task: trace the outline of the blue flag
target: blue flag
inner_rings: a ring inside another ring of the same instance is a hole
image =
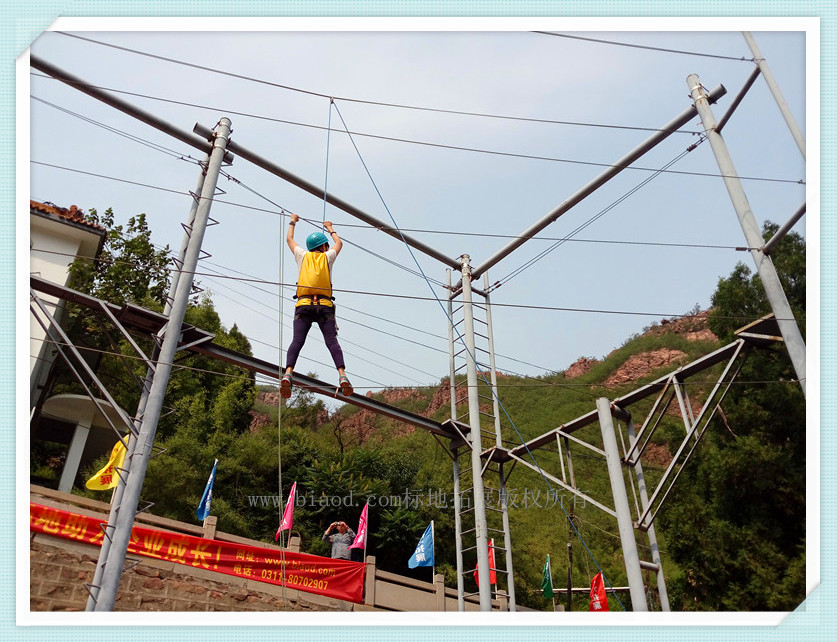
[[[434,559],[434,524],[432,520],[430,524],[426,529],[408,563],[409,568],[435,566]]]
[[[218,460],[216,458],[214,465],[201,499],[197,511],[197,518],[202,521],[206,519],[210,512],[210,507],[212,495],[212,489],[216,472]]]

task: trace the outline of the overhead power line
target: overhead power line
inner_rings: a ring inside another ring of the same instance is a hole
[[[638,316],[673,319],[696,318],[695,314],[687,314],[660,312],[619,310],[607,309],[563,307],[515,303],[503,303],[491,301],[492,308],[507,308],[565,312]],[[333,288],[334,292],[348,294],[408,300],[425,301],[437,301],[434,297],[425,296],[378,292]],[[294,287],[295,283],[281,283],[262,278],[221,275],[216,273],[195,271],[194,276],[220,278],[245,283],[256,283],[264,285]],[[747,323],[757,320],[749,316],[725,315],[716,318],[737,320]]]
[[[628,43],[561,33],[542,31],[533,31],[535,33],[552,36],[618,46],[641,49],[670,53],[680,54],[738,61],[755,62],[755,58],[740,57],[681,50]]]
[[[350,135],[449,150],[513,158],[608,168],[615,167],[612,163],[553,157],[461,146],[357,132],[286,120],[223,108],[190,103],[92,85],[84,83],[84,86],[168,103],[220,112],[273,122]],[[653,168],[631,165],[622,169],[657,173],[661,171],[668,174],[722,178],[726,176],[717,173]],[[737,179],[770,182],[789,183],[805,185],[804,179],[784,179],[765,177],[737,176]],[[699,136],[702,132],[688,132]]]
[[[101,41],[66,32],[56,31],[55,33],[111,48],[171,63],[273,87],[325,99],[387,107],[476,117],[539,123],[643,131],[659,131],[659,128],[607,124],[504,115],[478,112],[377,101],[327,94],[222,70],[173,58]],[[697,132],[685,130],[679,133],[697,134]]]

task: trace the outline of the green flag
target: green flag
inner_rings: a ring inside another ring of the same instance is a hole
[[[552,599],[554,595],[553,589],[551,568],[550,559],[548,553],[543,570],[543,579],[542,581],[543,597],[547,599]]]

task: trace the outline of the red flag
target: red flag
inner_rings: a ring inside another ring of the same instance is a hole
[[[490,584],[495,585],[497,584],[496,564],[495,563],[494,548],[493,537],[488,544],[489,571]],[[474,572],[474,578],[477,584],[479,588],[478,567],[478,562]]]
[[[356,537],[353,543],[348,547],[349,549],[356,548],[361,548],[365,550],[366,546],[367,534],[368,506],[368,501],[362,511],[359,521],[358,529]]]
[[[590,611],[609,611],[608,603],[602,574],[600,571],[592,580],[590,596]]]
[[[275,536],[275,541],[278,541],[280,534],[283,530],[291,530],[293,523],[293,514],[296,489],[296,482],[294,482],[291,488],[287,504],[283,513],[282,520]]]

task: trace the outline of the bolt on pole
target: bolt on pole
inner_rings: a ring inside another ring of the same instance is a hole
[[[115,602],[139,500],[174,359],[180,339],[183,321],[194,279],[194,275],[209,214],[230,132],[230,120],[222,117],[218,125],[188,248],[186,253],[171,310],[160,350],[159,358],[148,398],[130,468],[123,493],[122,504],[113,530],[108,563],[102,574],[102,581],[95,607],[95,611],[112,611]]]
[[[479,396],[476,360],[473,308],[471,285],[471,269],[468,255],[462,255],[462,288],[467,368],[468,400],[472,465],[474,513],[479,585],[480,611],[491,611],[491,592],[486,511],[481,456],[482,446],[480,425]]]
[[[804,395],[806,390],[806,346],[771,258],[761,249],[765,244],[723,137],[716,130],[716,122],[704,88],[696,74],[690,74],[687,79],[687,84],[706,133],[744,234],[759,275],[777,322]]]

